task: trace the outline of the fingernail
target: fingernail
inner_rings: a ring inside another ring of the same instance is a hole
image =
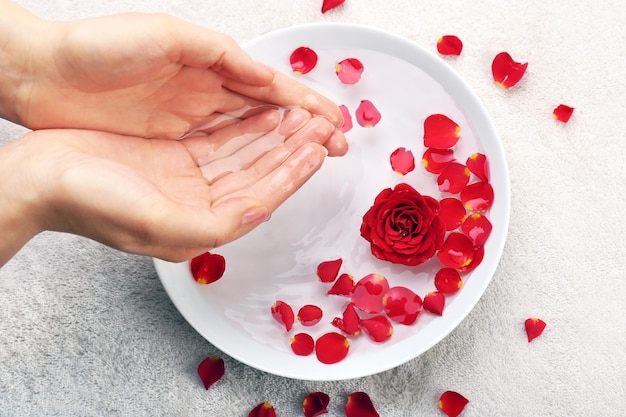
[[[268,219],[270,214],[268,209],[264,207],[255,207],[247,210],[244,214],[242,218],[242,226],[246,226],[260,223]]]

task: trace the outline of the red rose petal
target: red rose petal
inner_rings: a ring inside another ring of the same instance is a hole
[[[348,58],[339,62],[336,66],[336,74],[341,82],[345,84],[353,84],[357,83],[360,79],[364,69],[363,65],[361,61],[355,58]]]
[[[439,218],[443,220],[446,230],[449,231],[456,229],[460,226],[466,218],[466,209],[462,202],[456,198],[449,197],[442,199],[439,203],[440,205]]]
[[[341,132],[345,133],[352,129],[353,125],[352,118],[348,109],[345,105],[340,105],[339,107],[341,111],[343,118],[343,123],[341,129],[340,127]]]
[[[347,417],[380,417],[369,395],[364,392],[355,392],[348,395],[346,406],[344,406],[344,410]]]
[[[469,211],[478,212],[483,212],[489,209],[493,203],[494,193],[492,186],[488,183],[482,182],[478,182],[466,186],[460,193],[460,199]]]
[[[465,188],[469,181],[471,174],[469,170],[465,165],[455,162],[450,162],[438,177],[437,180],[438,187],[441,192],[445,192],[453,194],[459,193]]]
[[[435,174],[440,174],[445,168],[448,164],[456,160],[454,156],[453,150],[449,149],[440,149],[428,148],[424,153],[422,159],[423,165],[428,172]]]
[[[422,301],[421,297],[408,288],[400,286],[396,286],[389,289],[383,297],[383,308],[388,317],[393,321],[401,324],[410,325],[415,322],[422,308]]]
[[[317,274],[320,280],[321,281],[327,283],[332,282],[336,279],[340,269],[343,261],[340,257],[339,259],[321,262],[317,268]]]
[[[469,402],[465,397],[458,393],[453,391],[445,391],[441,396],[438,404],[440,409],[449,417],[456,417],[463,411],[465,407]]]
[[[530,318],[525,321],[525,327],[527,335],[528,343],[529,343],[537,337],[542,334],[547,324],[542,320],[538,318]]]
[[[360,318],[355,308],[354,303],[349,303],[343,313],[342,318],[336,317],[333,320],[331,324],[339,329],[345,333],[349,335],[357,335],[361,332],[360,323]]]
[[[322,13],[326,13],[326,12],[339,6],[345,2],[345,0],[324,0],[323,3],[321,10]]]
[[[327,292],[328,295],[336,295],[351,296],[353,293],[355,284],[352,275],[346,273],[342,273],[332,286]]]
[[[476,175],[481,181],[485,182],[489,182],[488,169],[488,163],[487,159],[485,155],[481,153],[475,153],[469,157],[466,162],[466,165],[470,171]]]
[[[440,54],[445,55],[460,55],[463,47],[463,43],[457,36],[451,35],[444,35],[437,40],[437,49]]]
[[[254,409],[252,409],[248,415],[248,417],[276,417],[276,413],[274,408],[272,404],[268,402],[258,404]]]
[[[441,250],[436,254],[442,264],[445,266],[456,269],[460,269],[466,267],[472,263],[475,255],[474,245],[470,238],[461,233],[451,233],[446,239]]]
[[[471,271],[475,269],[482,261],[484,257],[484,247],[480,246],[482,247],[475,248],[475,250],[473,258],[470,263],[463,267],[457,269],[461,273],[466,273]]]
[[[319,361],[325,364],[331,364],[336,363],[344,359],[348,353],[350,344],[346,337],[336,332],[329,332],[319,337],[316,342],[315,347],[316,355]]]
[[[379,123],[381,119],[381,114],[370,100],[362,100],[355,113],[358,124],[366,128],[370,128],[374,127]]]
[[[437,315],[441,316],[445,305],[445,297],[443,293],[436,291],[430,292],[424,297],[423,302],[423,306],[424,310]]]
[[[457,142],[460,136],[460,128],[458,124],[443,114],[432,114],[425,119],[424,124],[424,145],[428,148],[443,149],[441,150],[452,148]]]
[[[523,63],[515,62],[507,52],[500,52],[494,59],[492,63],[492,72],[494,80],[501,88],[510,88],[519,82],[527,69],[528,63]]]
[[[434,283],[435,286],[438,291],[444,294],[454,294],[461,288],[462,284],[462,280],[460,274],[456,269],[452,268],[442,268],[435,274]]]
[[[225,372],[225,368],[224,361],[220,357],[214,356],[210,356],[202,361],[198,366],[197,371],[199,376],[203,383],[206,390],[216,382],[223,377]]]
[[[284,326],[287,332],[288,332],[292,329],[295,319],[293,310],[291,306],[283,301],[278,300],[273,303],[271,307],[271,311],[272,315],[276,321]]]
[[[193,258],[190,263],[191,274],[197,283],[205,285],[219,280],[223,275],[225,271],[225,258],[221,255],[207,252],[205,253]]]
[[[492,231],[492,225],[488,218],[481,214],[477,213],[473,213],[465,220],[461,226],[463,233],[471,239],[475,247],[482,247]]]
[[[415,169],[415,160],[412,151],[407,149],[403,147],[401,147],[392,152],[390,157],[390,161],[392,169],[399,175],[405,175]]]
[[[303,356],[307,356],[313,353],[315,344],[313,337],[306,333],[299,333],[290,338],[290,342],[292,350],[296,355]]]
[[[297,318],[300,323],[305,326],[312,326],[316,324],[321,320],[323,313],[320,307],[313,305],[309,304],[301,307],[298,312]]]
[[[303,402],[303,412],[305,417],[317,417],[324,414],[327,414],[328,412],[327,408],[330,401],[330,398],[328,394],[321,392],[313,392],[308,394],[305,398]]]
[[[308,73],[316,66],[318,59],[317,53],[310,48],[303,46],[294,50],[290,56],[290,61],[291,67],[294,73],[299,75],[303,75]]]
[[[376,314],[383,311],[382,299],[384,295],[389,289],[389,285],[388,281],[384,276],[377,274],[368,274],[357,282],[352,295],[351,300],[358,309],[367,313]]]
[[[553,116],[555,119],[560,121],[564,123],[567,123],[570,118],[573,114],[574,108],[563,104],[559,104],[553,111]]]
[[[387,317],[383,316],[376,316],[366,319],[362,319],[360,324],[362,328],[369,337],[374,341],[379,343],[388,340],[392,336],[393,332],[393,327],[391,323]]]

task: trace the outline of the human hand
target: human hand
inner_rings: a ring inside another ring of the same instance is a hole
[[[15,217],[21,219],[19,227],[25,227],[34,233],[44,230],[56,230],[82,235],[122,250],[177,261],[185,260],[237,238],[267,219],[274,210],[303,184],[321,165],[326,153],[324,145],[334,130],[334,126],[324,118],[314,117],[304,110],[292,110],[282,120],[278,111],[267,111],[210,134],[199,133],[182,140],[148,139],[94,131],[68,130],[44,130],[32,132],[5,147],[1,155],[7,163],[0,170],[1,177],[20,184],[6,185],[0,192],[0,206],[12,197],[5,194],[14,189],[13,203],[5,206],[7,218],[11,219],[11,209],[16,206]],[[219,167],[225,159],[229,167],[236,166],[239,170],[225,170]],[[17,209],[16,199],[25,200],[27,209]]]
[[[180,138],[199,127],[211,122],[219,114],[244,113],[248,109],[267,104],[289,107],[299,107],[326,118],[339,128],[342,122],[340,110],[331,101],[287,76],[255,62],[229,37],[167,15],[135,13],[66,22],[34,22],[11,39],[11,48],[25,60],[21,65],[21,83],[16,102],[16,121],[32,129],[53,128],[74,128],[93,129],[134,136],[165,138]],[[342,155],[348,149],[343,134],[337,130],[326,144],[330,155]]]

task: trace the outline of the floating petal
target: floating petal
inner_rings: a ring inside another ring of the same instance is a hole
[[[291,337],[290,339],[292,351],[297,355],[302,356],[307,356],[314,352],[314,348],[315,342],[312,336],[306,333],[298,333]]]
[[[445,266],[456,269],[460,269],[466,267],[471,264],[474,259],[475,253],[473,242],[465,235],[461,233],[451,233],[444,242],[442,249],[438,252],[437,256],[442,264]]]
[[[438,291],[444,294],[454,294],[461,288],[462,284],[462,280],[460,274],[457,269],[451,268],[442,268],[435,274],[434,283],[435,286]]]
[[[364,69],[363,65],[361,61],[355,58],[348,58],[341,61],[337,64],[335,69],[338,77],[341,82],[345,84],[353,84],[357,83],[360,79]]]
[[[345,2],[345,0],[324,0],[323,3],[321,10],[322,13],[326,13],[326,12],[339,6]]]
[[[278,300],[273,303],[271,307],[271,311],[272,315],[276,321],[284,326],[286,331],[288,332],[292,329],[295,319],[294,313],[292,307],[288,304],[282,301]]]
[[[381,119],[381,114],[370,100],[362,100],[356,111],[356,118],[359,125],[366,128],[370,128],[375,127],[379,123]]]
[[[413,324],[416,320],[422,308],[422,301],[421,297],[408,288],[400,286],[396,286],[389,289],[383,297],[383,307],[385,312],[390,319],[395,322],[407,325]]]
[[[368,274],[356,283],[351,299],[356,308],[367,313],[377,314],[383,311],[382,299],[384,295],[389,289],[389,285],[388,281],[384,276],[377,274]]]
[[[482,182],[478,182],[466,186],[460,193],[460,199],[469,211],[478,212],[483,212],[489,209],[493,203],[494,195],[494,191],[492,187],[489,183]]]
[[[351,296],[353,293],[355,284],[352,275],[346,273],[342,273],[332,286],[327,292],[328,295],[336,295]]]
[[[456,160],[454,156],[453,150],[449,149],[440,149],[428,148],[424,153],[422,159],[423,165],[428,172],[435,174],[440,174],[445,168],[448,164]]]
[[[494,80],[499,86],[506,89],[512,87],[520,81],[527,69],[528,63],[522,63],[514,61],[508,52],[500,52],[494,59],[492,63],[492,72]]]
[[[325,364],[331,364],[336,363],[344,359],[348,353],[350,344],[346,337],[336,332],[329,332],[319,337],[316,342],[315,347],[316,355],[319,361]]]
[[[492,231],[492,225],[486,216],[478,213],[473,213],[463,222],[461,229],[465,235],[471,239],[475,247],[482,247]]]
[[[527,335],[528,343],[529,343],[537,337],[542,334],[547,324],[542,320],[538,318],[530,318],[525,321],[525,327]]]
[[[481,153],[475,153],[469,157],[466,162],[466,165],[470,171],[476,175],[481,181],[485,182],[489,182],[488,167],[488,163],[487,159],[485,155]]]
[[[463,43],[457,36],[451,35],[444,35],[437,40],[437,49],[440,54],[445,55],[460,55],[463,47]]]
[[[303,413],[305,417],[317,417],[324,414],[327,414],[328,412],[327,408],[330,401],[330,398],[328,394],[321,392],[313,392],[308,394],[305,398],[303,402]]]
[[[459,193],[465,188],[469,181],[471,174],[469,170],[465,165],[455,162],[450,162],[438,177],[437,180],[438,187],[441,192],[445,192],[453,194]]]
[[[191,274],[197,283],[205,285],[219,280],[223,275],[225,271],[225,258],[221,255],[207,252],[205,253],[193,258],[190,263]]]
[[[344,105],[339,105],[341,106],[338,106],[342,114],[343,118],[343,123],[341,129],[340,127],[341,132],[345,133],[352,129],[353,128],[353,124],[351,115],[348,108]]]
[[[303,75],[308,73],[316,66],[318,59],[317,53],[313,49],[303,46],[294,50],[290,56],[290,61],[291,67],[294,73],[299,75]]]
[[[392,336],[393,332],[393,327],[389,320],[384,316],[381,315],[361,320],[361,327],[370,338],[374,341],[379,343],[388,340]]]
[[[305,326],[312,326],[318,323],[321,319],[323,315],[322,309],[314,305],[308,304],[301,307],[298,312],[297,318],[300,323]]]
[[[369,395],[364,392],[355,392],[348,395],[346,406],[344,406],[344,410],[347,417],[380,417]]]
[[[450,197],[442,199],[439,203],[440,207],[439,214],[439,218],[443,220],[446,230],[449,231],[456,229],[461,226],[461,225],[466,218],[466,210],[462,202],[456,198]]]
[[[475,248],[474,256],[471,262],[467,265],[458,269],[460,273],[466,273],[471,271],[475,269],[482,261],[484,257],[484,248],[482,245],[481,247]]]
[[[320,263],[317,268],[317,274],[320,280],[321,281],[327,283],[333,282],[336,279],[342,264],[343,260],[340,258],[334,260],[326,261]]]
[[[463,411],[465,407],[469,402],[465,397],[458,393],[453,391],[445,391],[441,396],[438,404],[440,409],[449,417],[456,417]]]
[[[553,116],[555,119],[560,121],[564,123],[567,123],[572,115],[574,110],[574,108],[563,104],[558,105],[553,111]]]
[[[274,408],[272,404],[268,402],[258,404],[254,409],[252,409],[248,415],[248,417],[276,417],[276,413]]]
[[[425,119],[424,124],[424,144],[427,148],[444,149],[452,148],[457,142],[460,136],[460,126],[446,115],[440,114],[432,114]]]
[[[339,329],[345,333],[349,335],[358,335],[361,329],[360,326],[360,318],[357,312],[353,303],[349,303],[343,313],[342,318],[336,317],[333,320],[331,324]]]
[[[210,356],[202,361],[198,366],[197,371],[199,376],[203,383],[206,390],[216,382],[224,376],[225,370],[224,360],[217,356]]]
[[[390,157],[390,161],[393,171],[400,175],[405,175],[415,169],[415,160],[412,151],[407,149],[403,147],[401,147],[392,152]]]
[[[433,292],[429,292],[424,298],[423,302],[423,306],[424,310],[437,315],[441,316],[445,305],[445,295],[437,290]]]

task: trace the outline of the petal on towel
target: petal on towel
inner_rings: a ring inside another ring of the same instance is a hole
[[[348,395],[346,405],[345,403],[344,410],[347,417],[379,417],[379,414],[375,408],[373,403],[371,399],[367,393],[363,392],[354,392]]]
[[[268,402],[264,402],[259,404],[249,412],[248,417],[276,417],[276,413],[274,408],[272,404]]]
[[[303,413],[305,417],[317,417],[324,414],[328,413],[327,407],[330,401],[330,398],[328,394],[321,392],[310,392],[305,398],[303,402]]]
[[[571,107],[563,104],[559,104],[553,111],[553,116],[555,119],[560,121],[564,123],[567,123],[572,115],[574,110],[575,109]]]
[[[457,392],[453,391],[445,391],[441,396],[438,404],[440,409],[449,417],[456,417],[463,411],[465,407],[470,401]]]
[[[437,40],[437,49],[440,54],[445,55],[460,55],[463,47],[463,43],[457,36],[453,35],[444,35]]]
[[[321,11],[322,13],[326,13],[326,12],[339,6],[345,2],[345,0],[324,0],[323,3]]]
[[[525,329],[527,334],[527,338],[529,343],[537,337],[542,334],[547,324],[542,320],[538,318],[534,317],[535,318],[529,318],[525,320]]]
[[[206,390],[216,382],[221,379],[225,372],[225,367],[223,359],[217,356],[210,356],[202,361],[198,366],[197,371],[199,376],[203,383]]]
[[[496,84],[505,89],[509,88],[517,84],[523,76],[529,63],[521,63],[513,60],[509,53],[505,52],[502,52],[497,54],[492,63],[492,74]]]

